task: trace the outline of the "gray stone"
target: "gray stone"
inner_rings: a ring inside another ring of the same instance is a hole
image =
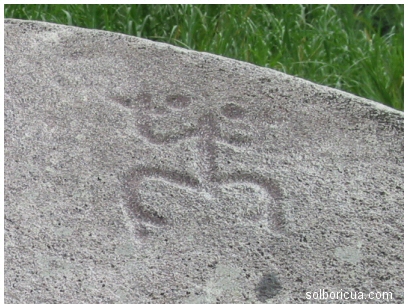
[[[268,69],[206,53],[200,53],[121,34],[63,26],[47,23],[5,19],[5,303],[273,303],[332,302],[403,303],[403,113],[365,99]],[[390,292],[389,298],[348,300],[346,293],[337,295],[340,299],[312,299],[325,291],[328,297],[353,291],[350,295],[381,296],[370,292]]]

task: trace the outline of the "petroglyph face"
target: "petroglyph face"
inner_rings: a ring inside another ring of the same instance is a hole
[[[123,180],[127,196],[127,207],[134,221],[139,243],[149,256],[158,258],[157,267],[150,270],[170,283],[172,274],[182,275],[186,281],[194,282],[197,277],[205,277],[220,264],[239,274],[230,283],[243,292],[248,288],[248,278],[256,275],[264,275],[269,273],[251,273],[244,268],[236,268],[234,257],[242,258],[242,254],[236,254],[245,248],[247,261],[240,263],[253,262],[262,264],[269,269],[274,266],[269,241],[283,234],[285,221],[281,206],[282,195],[278,182],[271,177],[269,161],[271,157],[264,158],[265,165],[253,168],[250,157],[259,156],[255,144],[262,144],[262,132],[267,133],[268,126],[259,127],[250,122],[258,118],[257,111],[252,112],[240,105],[239,100],[232,98],[225,102],[195,102],[193,96],[176,93],[159,98],[148,92],[141,92],[133,98],[116,98],[123,106],[133,109],[140,133],[145,139],[150,157],[142,164],[136,164]],[[184,261],[185,268],[173,269],[174,273],[166,273],[166,256],[177,254]],[[219,257],[215,260],[207,260],[206,253],[210,250],[219,249]],[[207,283],[205,300],[217,296]],[[268,294],[276,295],[278,291],[266,293],[258,289],[264,302]],[[189,105],[202,103],[203,107],[191,109]],[[200,302],[200,297],[196,294],[191,301]],[[256,280],[258,287],[262,276]],[[190,271],[199,268],[199,273]]]

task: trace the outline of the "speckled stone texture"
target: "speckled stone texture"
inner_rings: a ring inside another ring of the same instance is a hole
[[[195,52],[121,34],[36,22],[5,19],[5,281],[5,303],[362,303],[403,303],[403,148],[403,113],[364,99],[268,69],[205,53]],[[359,300],[346,299],[351,296],[365,296]]]

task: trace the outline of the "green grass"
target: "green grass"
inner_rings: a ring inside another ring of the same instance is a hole
[[[14,18],[38,20],[118,32],[164,42],[191,49],[209,52],[271,68],[380,102],[400,110],[404,109],[404,51],[403,47],[404,35],[404,5],[5,5],[5,18]]]

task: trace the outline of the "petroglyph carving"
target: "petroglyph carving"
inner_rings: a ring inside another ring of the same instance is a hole
[[[218,162],[223,161],[227,164],[234,164],[234,158],[222,153],[221,149],[227,147],[245,152],[245,148],[251,145],[251,134],[244,129],[237,130],[234,135],[226,136],[222,132],[223,126],[232,121],[237,126],[241,125],[240,120],[245,118],[245,108],[234,102],[228,102],[218,107],[211,107],[187,121],[179,114],[171,114],[171,110],[166,110],[171,116],[162,118],[148,118],[138,126],[140,132],[154,147],[165,149],[161,151],[152,150],[152,159],[150,165],[136,166],[128,175],[125,182],[128,195],[128,207],[144,231],[146,225],[158,227],[180,227],[180,224],[192,223],[183,218],[188,211],[196,210],[203,213],[201,221],[193,222],[199,224],[218,223],[217,218],[224,223],[226,227],[237,224],[244,225],[249,219],[252,224],[254,220],[276,232],[281,232],[285,224],[280,204],[282,196],[276,181],[248,168],[234,171],[223,171]],[[180,161],[180,166],[170,166],[165,163],[166,149],[175,144],[179,144],[185,140],[193,140],[184,144],[185,151],[191,153],[190,157],[183,160],[192,160],[193,171],[189,173],[183,168],[188,162]],[[143,92],[137,96],[137,101],[131,103],[131,99],[123,99],[123,105],[130,108],[132,104],[143,108],[148,114],[157,114],[152,107],[153,95]],[[166,96],[165,103],[177,112],[188,108],[193,98],[180,94]],[[157,106],[164,106],[160,101],[156,101]],[[182,208],[179,203],[188,204]]]

